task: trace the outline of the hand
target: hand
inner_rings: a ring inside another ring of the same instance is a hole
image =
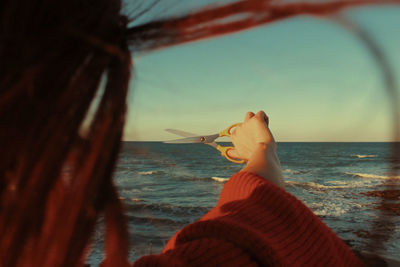
[[[243,159],[247,161],[247,165],[241,170],[254,173],[268,180],[272,183],[284,189],[284,183],[279,159],[276,153],[276,143],[268,127],[269,119],[263,111],[260,111],[256,114],[249,112],[246,115],[243,123],[235,128],[231,136],[232,143],[234,144],[235,148],[227,152],[232,157]]]
[[[268,127],[268,118],[263,111],[259,111],[256,115],[252,112],[247,112],[244,119],[244,122],[238,126],[234,129],[231,135],[231,140],[235,147],[235,149],[228,152],[231,157],[243,159],[248,161],[256,150],[262,144],[267,145],[274,150],[276,149],[276,145],[273,137]]]

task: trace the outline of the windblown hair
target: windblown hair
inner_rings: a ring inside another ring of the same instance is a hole
[[[131,52],[147,52],[157,49],[230,33],[300,15],[326,16],[348,7],[379,3],[400,3],[400,0],[344,0],[316,2],[294,2],[259,0],[240,0],[218,6],[211,6],[186,14],[138,24],[121,14],[121,0],[75,0],[63,1],[41,0],[1,0],[0,5],[0,236],[0,266],[84,266],[86,252],[98,216],[104,215],[106,223],[105,232],[106,237],[104,266],[128,266],[129,236],[121,205],[112,176],[120,146],[126,111],[126,99],[132,66]],[[137,18],[148,9],[137,10]],[[95,96],[100,96],[100,101],[95,101]],[[160,2],[155,0],[150,7]],[[94,112],[88,112],[92,106]]]

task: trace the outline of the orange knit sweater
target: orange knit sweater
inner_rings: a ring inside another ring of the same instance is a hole
[[[295,197],[261,177],[249,172],[239,172],[231,177],[222,190],[217,206],[210,211],[198,221],[183,228],[171,238],[161,254],[145,256],[136,261],[134,266],[294,266],[362,266],[361,262],[334,232],[330,229],[301,202]]]

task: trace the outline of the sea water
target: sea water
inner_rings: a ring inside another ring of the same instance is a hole
[[[160,253],[165,244],[174,233],[186,225],[195,221],[216,205],[221,190],[230,176],[241,169],[242,165],[232,163],[222,157],[214,148],[201,144],[165,144],[158,142],[124,142],[114,177],[125,211],[129,227],[131,247],[130,256],[131,261],[150,253]],[[393,212],[376,210],[382,199],[362,194],[374,190],[383,190],[389,179],[391,168],[389,161],[391,150],[391,143],[278,143],[278,153],[282,167],[287,191],[293,194],[302,201],[351,247],[358,250],[367,250],[377,237],[381,237],[382,246],[378,249],[380,254],[384,254],[396,259],[400,259],[400,217]],[[96,267],[102,259],[103,221],[101,217],[93,241],[92,252],[87,262]],[[393,185],[400,184],[400,177],[391,175]]]

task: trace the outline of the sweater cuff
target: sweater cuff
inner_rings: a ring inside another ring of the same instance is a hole
[[[291,195],[281,188],[275,185],[266,179],[258,175],[251,172],[238,172],[232,176],[226,183],[220,195],[219,201],[217,206],[221,206],[229,202],[237,200],[247,199],[257,187],[262,186],[267,186],[271,190],[280,194],[291,196]]]

